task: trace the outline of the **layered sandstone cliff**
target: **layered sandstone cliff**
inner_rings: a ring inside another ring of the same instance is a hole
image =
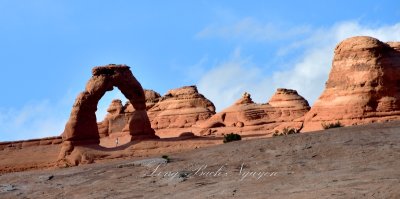
[[[196,86],[186,86],[181,88],[175,89],[169,91],[153,106],[148,110],[148,114],[151,120],[152,128],[156,129],[175,128],[181,128],[190,127],[199,121],[205,120],[209,118],[215,114],[215,106],[210,100],[206,99],[203,95],[199,93]]]
[[[302,117],[307,113],[310,108],[307,101],[294,90],[288,89],[278,89],[268,102],[269,103],[261,104],[254,103],[249,93],[244,93],[241,99],[237,100],[233,105],[216,114],[206,121],[200,124],[199,127],[206,129],[205,133],[219,131],[223,133],[226,131],[242,132],[247,131],[258,131],[262,130],[266,133],[270,133],[275,129],[281,129],[286,127],[291,128],[301,128],[302,124]]]
[[[153,90],[149,90],[145,89],[144,91],[145,93],[146,104],[146,108],[147,112],[149,110],[155,105],[162,99],[160,94]]]
[[[177,134],[185,132],[183,129],[191,127],[198,122],[206,120],[215,114],[215,108],[212,102],[199,93],[196,86],[186,86],[181,88],[170,90],[162,97],[157,92],[150,90],[145,90],[146,104],[147,113],[148,115],[153,129],[158,130],[157,133],[161,134],[170,133],[164,130],[175,129]],[[128,102],[123,106],[121,100],[113,100],[108,109],[108,113],[104,120],[99,124],[100,134],[104,136],[118,136],[120,132],[123,132],[129,117],[135,112],[134,107]]]
[[[400,42],[392,42],[384,43],[372,37],[360,36],[346,39],[337,45],[332,64],[332,68],[325,89],[319,98],[312,107],[310,111],[305,118],[305,125],[303,131],[308,131],[322,129],[321,123],[333,123],[338,121],[344,125],[353,125],[394,120],[400,120]]]
[[[53,145],[57,145],[62,143],[62,137],[60,136],[55,136],[53,137],[48,137],[36,139],[22,140],[16,141],[0,142],[0,151],[8,148],[9,149],[13,148],[14,149],[22,149],[28,147],[34,146]]]

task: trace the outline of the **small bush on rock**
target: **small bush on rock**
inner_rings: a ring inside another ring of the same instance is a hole
[[[300,133],[300,130],[295,130],[297,129],[285,127],[282,131],[282,132],[281,134],[278,130],[274,130],[276,131],[272,134],[273,137],[280,136],[288,135],[292,134],[296,134]]]
[[[168,164],[170,161],[170,159],[168,155],[162,155],[162,158],[166,160]]]
[[[241,140],[241,136],[239,134],[231,133],[230,134],[224,135],[223,143],[225,143],[235,141]]]
[[[287,127],[286,126],[283,130],[283,134],[285,135],[296,134],[297,133],[295,129],[294,128],[290,128],[290,129]]]
[[[321,126],[325,129],[336,128],[343,127],[343,125],[339,122],[341,121],[338,121],[334,123],[326,123],[328,124],[324,123],[321,123]]]

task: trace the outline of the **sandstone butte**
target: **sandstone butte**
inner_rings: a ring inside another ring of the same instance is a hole
[[[321,123],[334,123],[338,121],[345,126],[356,125],[378,122],[382,122],[400,119],[400,42],[392,42],[384,43],[372,37],[360,36],[356,36],[345,40],[339,43],[335,49],[331,70],[324,90],[319,99],[315,102],[310,111],[306,114],[303,131],[310,131],[322,129]]]
[[[157,92],[150,90],[144,90],[145,96],[147,113],[152,127],[160,137],[170,137],[179,136],[179,134],[191,131],[190,128],[199,121],[203,121],[215,114],[215,107],[212,102],[199,93],[196,86],[186,86],[181,88],[169,90],[164,96],[160,96]],[[108,109],[108,113],[103,121],[98,124],[102,138],[108,136],[112,138],[119,137],[124,130],[132,114],[134,114],[136,110],[129,101],[123,105],[121,100],[117,99],[112,101]]]
[[[252,133],[257,130],[259,134],[271,134],[273,129],[280,130],[286,127],[300,129],[302,125],[302,118],[310,108],[307,101],[294,90],[288,89],[279,89],[267,104],[257,104],[252,101],[250,94],[246,93],[233,105],[217,114],[215,114],[215,108],[213,103],[200,94],[195,86],[186,86],[181,88],[170,90],[162,97],[154,91],[145,89],[147,111],[152,127],[160,137],[175,137],[186,132],[191,132],[197,135],[221,135],[228,132],[247,133]],[[99,125],[100,132],[102,137],[108,136],[113,139],[120,136],[131,114],[135,111],[128,101],[123,107],[121,100],[116,99],[112,101],[108,109],[108,113],[104,120]]]
[[[223,134],[232,132],[246,134],[272,134],[273,130],[281,130],[284,128],[294,128],[298,130],[302,129],[302,117],[307,113],[310,108],[307,101],[294,90],[279,88],[267,103],[262,104],[254,103],[249,93],[244,93],[241,99],[237,100],[233,105],[223,110],[204,122],[197,125],[204,130],[201,133],[202,135]]]

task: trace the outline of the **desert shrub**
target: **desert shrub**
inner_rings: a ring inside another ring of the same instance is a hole
[[[195,134],[191,132],[184,132],[180,134],[179,137],[195,137]]]
[[[223,143],[225,143],[235,141],[241,140],[241,136],[239,134],[232,133],[224,135]]]
[[[283,132],[283,136],[284,135],[296,134],[297,133],[295,129],[294,128],[290,128],[290,129],[287,127],[286,126],[283,130],[282,134]]]
[[[281,135],[278,130],[275,130],[275,131],[272,136],[274,137],[279,136]]]
[[[271,135],[274,137],[278,136],[282,136],[287,135],[300,133],[300,130],[295,130],[297,129],[285,127],[282,131],[282,132],[281,134],[278,130],[274,130],[276,131]]]
[[[168,155],[162,155],[162,158],[167,160],[167,163],[171,162],[170,161],[170,159]]]
[[[324,129],[328,129],[333,128],[343,127],[343,125],[339,122],[341,121],[338,121],[334,123],[321,123],[321,125]]]

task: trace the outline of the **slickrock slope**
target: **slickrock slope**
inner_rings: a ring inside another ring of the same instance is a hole
[[[372,37],[359,36],[347,39],[338,44],[336,48],[331,71],[324,91],[306,116],[303,131],[308,131],[321,129],[321,123],[332,123],[338,121],[345,125],[355,125],[400,119],[400,42],[394,42],[384,43]]]
[[[243,94],[242,98],[235,102],[233,105],[218,113],[206,121],[198,125],[202,128],[207,129],[201,133],[206,134],[233,132],[247,132],[263,130],[263,133],[271,133],[273,129],[280,130],[286,127],[299,129],[302,125],[302,118],[310,108],[307,101],[294,90],[281,88],[277,90],[267,104],[257,104],[252,101],[250,94],[246,93]]]
[[[146,104],[147,113],[151,123],[152,128],[155,129],[158,135],[164,137],[177,136],[182,133],[192,131],[191,127],[198,122],[206,120],[215,114],[215,107],[212,102],[199,93],[196,86],[187,86],[180,88],[171,90],[161,97],[157,92],[150,90],[145,90]],[[123,132],[129,117],[136,111],[128,101],[123,107],[121,100],[114,100],[111,104],[106,117],[99,125],[99,129],[103,129],[104,132],[107,131],[107,133],[101,133],[101,135],[106,135],[114,138],[123,135],[119,132]]]
[[[152,198],[196,199],[209,198],[228,199],[232,198],[273,199],[348,198],[400,198],[400,122],[387,123],[331,129],[314,133],[292,135],[263,139],[244,140],[217,146],[203,145],[214,140],[203,138],[175,141],[162,139],[129,144],[126,148],[122,147],[113,151],[101,151],[101,153],[116,157],[124,153],[133,156],[123,160],[104,160],[100,163],[59,169],[0,174],[0,198]],[[56,160],[58,150],[49,150],[53,145],[33,147],[28,150],[9,149],[0,151],[0,171],[13,158],[13,164],[22,163],[32,164],[32,161],[43,163]],[[158,165],[161,155],[168,155],[171,161],[165,164]],[[210,146],[202,149],[196,146]],[[222,143],[222,139],[218,139],[218,143]],[[156,162],[150,165],[150,161]]]

